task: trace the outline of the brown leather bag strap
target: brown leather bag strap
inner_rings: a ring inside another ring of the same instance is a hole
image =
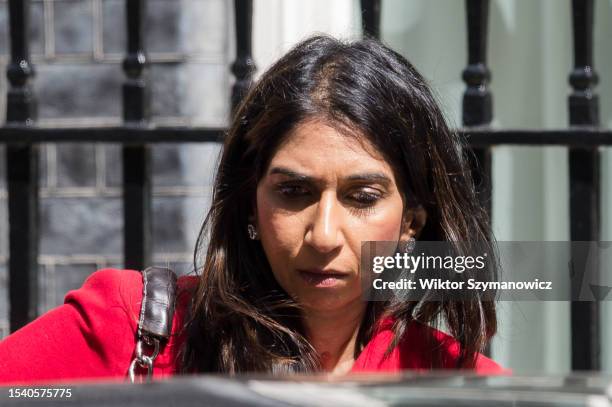
[[[138,328],[138,336],[142,337],[146,335],[153,336],[165,340],[169,338],[171,331],[175,305],[177,276],[171,269],[156,267],[150,267],[142,271],[143,279],[143,297]]]
[[[161,342],[167,341],[171,333],[175,305],[177,276],[172,270],[158,267],[151,267],[142,271],[143,281],[143,296],[138,326],[135,356],[130,365],[128,373],[131,383],[135,382],[137,366],[146,369],[146,379],[150,380],[153,373],[153,364],[159,353]],[[144,350],[145,345],[154,349],[147,355]]]

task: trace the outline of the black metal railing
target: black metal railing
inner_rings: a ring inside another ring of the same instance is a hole
[[[38,187],[38,144],[18,142],[8,144],[6,150],[9,227],[9,312],[11,330],[16,329],[36,317],[38,300]],[[8,80],[6,128],[18,129],[31,127],[36,119],[36,101],[30,83],[34,76],[34,70],[29,60],[28,34],[29,26],[29,1],[9,1],[10,44],[11,58],[7,71]]]
[[[144,142],[122,145],[123,175],[124,256],[126,268],[141,270],[151,264],[151,252],[152,216],[151,199],[152,193],[151,154],[150,147]],[[126,76],[122,94],[123,104],[123,120],[126,127],[147,128],[150,116],[150,103],[149,90],[147,82],[147,58],[145,52],[143,25],[146,1],[142,0],[126,1],[127,46],[127,53],[123,63],[123,69]]]
[[[570,73],[569,81],[573,89],[569,99],[569,126],[598,126],[598,99],[591,89],[597,82],[597,75],[593,68],[593,0],[572,0],[572,9],[574,57],[574,70]],[[570,236],[571,241],[600,241],[600,208],[600,153],[595,145],[569,148],[569,168]],[[599,302],[575,302],[571,303],[572,356],[571,361],[572,369],[588,369],[599,370],[601,366],[600,338],[602,334],[599,321]],[[576,259],[580,254],[573,251],[572,258]],[[572,290],[578,291],[580,287],[572,285]],[[593,269],[597,271],[597,264],[592,264]],[[587,259],[582,259],[583,264]]]
[[[119,143],[123,145],[123,182],[125,266],[139,269],[150,263],[151,255],[151,161],[149,147],[152,143],[174,142],[220,142],[225,131],[221,128],[173,127],[155,127],[149,121],[149,101],[146,77],[147,63],[143,33],[144,0],[126,0],[128,37],[126,55],[123,65],[126,79],[123,89],[123,126],[108,128],[36,128],[36,100],[30,84],[35,75],[28,54],[28,18],[29,0],[9,0],[11,60],[7,70],[10,86],[7,95],[7,124],[0,128],[0,143],[6,144],[9,211],[9,258],[10,328],[12,332],[35,317],[38,299],[37,286],[38,228],[38,147],[39,143],[76,142],[98,142]],[[468,63],[463,73],[466,89],[463,100],[463,128],[458,130],[469,142],[474,152],[473,166],[481,203],[491,212],[491,147],[496,145],[567,146],[570,151],[570,235],[572,240],[599,240],[600,208],[599,146],[612,145],[612,131],[598,128],[598,100],[592,89],[598,81],[593,66],[593,0],[576,0],[572,2],[575,66],[569,78],[573,91],[569,98],[570,123],[568,128],[555,130],[531,130],[491,129],[493,98],[487,86],[491,76],[486,63],[487,28],[489,0],[466,0],[468,48]],[[599,308],[597,302],[573,302],[571,306],[571,332],[572,370],[599,370],[601,365]],[[250,85],[255,67],[251,53],[252,0],[235,0],[237,55],[231,69],[236,78],[230,102],[234,108]],[[381,0],[361,0],[364,33],[376,37],[380,35]]]

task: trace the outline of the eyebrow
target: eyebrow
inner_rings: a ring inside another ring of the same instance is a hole
[[[350,181],[358,181],[377,182],[387,186],[392,182],[390,178],[386,175],[382,173],[375,173],[371,173],[353,174],[345,178]],[[314,183],[317,181],[314,177],[304,174],[295,171],[285,167],[273,167],[270,171],[270,175],[280,174],[300,181]]]
[[[314,181],[314,178],[310,176],[291,170],[285,167],[273,167],[270,171],[270,175],[276,175],[274,174],[284,175],[291,178],[297,179],[303,181],[307,181],[311,182]]]

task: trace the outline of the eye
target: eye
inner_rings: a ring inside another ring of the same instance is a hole
[[[382,198],[382,194],[372,190],[368,190],[362,189],[358,191],[349,195],[349,198],[354,202],[360,206],[373,206],[378,200]]]
[[[309,194],[309,191],[305,187],[298,185],[286,184],[282,184],[277,187],[278,192],[285,197],[294,198],[305,196]]]

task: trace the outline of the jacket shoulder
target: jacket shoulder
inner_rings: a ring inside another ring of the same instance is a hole
[[[431,326],[414,321],[409,324],[395,347],[391,348],[394,338],[393,326],[394,321],[389,317],[380,321],[371,340],[366,346],[355,363],[352,372],[367,371],[395,371],[408,370],[427,371],[435,368],[450,369],[456,368],[460,350],[459,342],[451,336]],[[475,367],[471,370],[479,374],[506,374],[511,372],[502,368],[496,363],[482,354],[478,354]]]
[[[65,296],[64,304],[51,310],[12,334],[0,342],[0,383],[28,383],[74,379],[125,377],[135,346],[135,335],[138,318],[138,307],[142,297],[142,280],[139,272],[131,270],[104,269],[95,272],[88,277],[80,288],[71,291]]]
[[[417,350],[420,354],[421,358],[426,355],[432,355],[439,352],[441,364],[441,368],[448,369],[452,369],[456,368],[460,352],[460,342],[452,336],[440,330],[428,325],[416,322],[412,322],[402,341],[400,342],[405,351],[410,348],[409,354]],[[476,364],[471,370],[479,374],[507,374],[511,372],[503,368],[494,361],[481,353],[477,353]],[[427,356],[423,362],[430,365],[432,362]]]
[[[137,270],[108,268],[96,271],[90,275],[79,289],[68,292],[63,302],[68,303],[76,300],[81,301],[86,299],[93,302],[104,301],[107,307],[120,307],[125,308],[128,313],[133,316],[135,310],[137,316],[140,308],[140,304],[142,300],[142,292],[143,286],[141,273]],[[100,304],[90,304],[93,305],[102,305]]]

